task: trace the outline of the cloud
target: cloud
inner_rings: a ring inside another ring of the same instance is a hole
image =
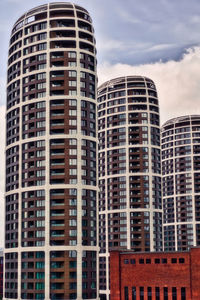
[[[98,51],[102,51],[102,50],[110,52],[109,51],[115,50],[119,51],[124,49],[125,47],[124,43],[122,41],[111,39],[104,37],[103,39],[98,41]]]
[[[165,50],[176,47],[178,46],[174,44],[157,44],[159,45],[154,45],[148,49],[146,50],[149,51],[156,51]]]
[[[180,60],[178,61],[171,60],[167,62],[162,62],[162,61],[150,64],[139,65],[137,66],[125,64],[115,64],[105,63],[99,66],[98,72],[99,80],[99,84],[116,77],[131,75],[140,75],[150,77],[155,83],[157,87],[160,103],[161,121],[162,123],[171,118],[183,115],[192,114],[200,114],[200,89],[199,85],[200,81],[200,74],[199,70],[200,60],[200,47],[195,47],[193,48],[189,48],[182,56]]]
[[[118,14],[121,19],[121,21],[123,20],[125,22],[131,24],[140,24],[142,22],[141,18],[139,18],[135,16],[131,13],[125,10],[120,8],[117,5],[116,10]]]

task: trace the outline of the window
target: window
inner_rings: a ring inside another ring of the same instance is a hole
[[[172,287],[172,300],[177,300],[177,291],[176,287]]]
[[[144,264],[144,259],[139,259],[139,264]]]
[[[86,83],[84,82],[80,82],[80,87],[85,88],[86,87]]]
[[[43,210],[38,210],[36,213],[36,217],[44,217],[45,215],[45,211]]]
[[[46,73],[41,73],[37,74],[37,80],[41,80],[46,78]]]
[[[164,300],[168,300],[168,288],[166,287],[164,287]]]
[[[179,262],[180,264],[185,263],[185,259],[183,258],[179,258]]]
[[[69,165],[77,165],[77,159],[69,159]]]
[[[76,58],[76,52],[68,52],[68,57],[71,58]]]
[[[38,51],[45,50],[46,50],[46,43],[42,43],[38,45]]]
[[[44,262],[36,262],[36,269],[44,268]]]
[[[162,262],[163,264],[167,264],[167,258],[162,258]]]
[[[155,264],[160,264],[160,259],[156,258],[155,260]]]
[[[69,210],[69,215],[72,216],[76,216],[77,214],[77,210],[76,209],[73,209]]]
[[[45,69],[46,68],[46,64],[39,64],[38,66],[38,70]]]
[[[69,71],[69,77],[76,77],[77,73],[76,75],[76,71]]]
[[[77,145],[77,140],[75,139],[70,139],[69,142],[70,145]]]
[[[181,287],[181,300],[186,300],[186,288],[185,287]]]
[[[69,169],[69,175],[73,176],[77,175],[77,169]]]
[[[76,116],[77,115],[77,111],[75,109],[73,110],[69,110],[69,115],[72,116]]]
[[[177,259],[176,258],[172,258],[171,261],[172,264],[177,263]]]
[[[147,290],[148,300],[152,300],[152,288],[151,287],[147,287]]]
[[[159,287],[155,287],[155,298],[156,296],[155,300],[160,300],[160,288]]]
[[[136,264],[136,263],[135,259],[131,259],[130,262],[132,264]]]
[[[69,232],[69,236],[72,237],[76,237],[77,235],[77,230],[70,230]]]
[[[136,300],[136,287],[132,287],[132,300]]]
[[[40,54],[42,55],[38,55],[38,61],[45,60],[46,58],[46,54]]]
[[[44,227],[45,225],[45,221],[43,220],[37,220],[36,223],[36,227]]]
[[[80,72],[80,77],[85,79],[86,77],[86,73],[84,72]]]
[[[69,82],[69,86],[72,87],[76,87],[77,85],[76,81],[74,80],[70,80]]]
[[[124,264],[129,264],[129,260],[128,259],[124,259]]]
[[[76,67],[76,62],[70,62],[72,61],[68,62],[68,66],[71,67]]]
[[[146,264],[151,264],[151,259],[146,259]]]
[[[140,287],[140,300],[144,300],[144,287]]]
[[[124,298],[125,300],[129,300],[128,289],[128,287],[124,287]]]
[[[77,149],[69,149],[69,154],[72,155],[77,155]]]
[[[77,225],[77,221],[75,219],[71,219],[70,221],[69,219],[69,226],[76,226]]]

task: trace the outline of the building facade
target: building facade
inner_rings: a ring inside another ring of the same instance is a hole
[[[3,285],[3,267],[4,263],[3,258],[3,251],[0,251],[0,299],[4,298],[3,297],[3,288],[4,290]]]
[[[100,289],[101,299],[108,299],[109,295],[109,251],[112,249],[131,249],[137,252],[144,251],[162,251],[162,216],[161,183],[160,139],[159,110],[157,94],[155,85],[151,79],[139,76],[129,76],[113,79],[101,85],[98,90],[98,127],[99,149],[99,211],[100,267]]]
[[[173,250],[183,251],[188,249],[192,246],[200,246],[200,115],[193,115],[175,118],[168,121],[162,126],[161,135],[162,133],[162,160],[163,190],[164,240],[164,250],[169,251],[175,251]]]
[[[199,282],[200,278],[200,248],[191,248],[189,252],[141,253],[137,253],[125,251],[113,251],[110,255],[110,270],[111,292],[111,300],[191,300],[199,300],[200,290]]]
[[[87,11],[82,7],[65,2],[58,2],[40,6],[29,11],[17,20],[13,27],[10,40],[8,63],[7,102],[6,179],[6,188],[5,203],[6,208],[5,263],[5,288],[4,299],[96,299],[98,295],[98,256],[97,206],[97,177],[96,94],[96,55],[94,32],[91,19]]]

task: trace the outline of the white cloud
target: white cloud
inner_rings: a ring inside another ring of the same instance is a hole
[[[124,43],[122,41],[110,39],[105,37],[101,40],[99,39],[97,43],[98,50],[99,52],[104,50],[105,51],[109,51],[107,52],[114,50],[123,50],[125,47]]]
[[[132,14],[132,13],[122,9],[117,6],[116,9],[117,12],[120,18],[124,21],[131,24],[140,24],[142,22],[141,18],[138,18]]]
[[[118,64],[112,65],[108,63],[99,66],[98,72],[99,80],[99,84],[116,77],[131,75],[140,75],[149,77],[154,81],[157,87],[160,103],[161,121],[162,123],[168,119],[182,115],[191,114],[200,114],[200,73],[199,69],[200,63],[200,47],[195,47],[187,50],[187,51],[182,57],[180,61],[171,60],[167,62],[160,62],[149,64],[136,66],[124,64]]]
[[[159,45],[154,45],[148,49],[146,50],[149,51],[155,51],[166,50],[177,46],[174,44],[157,44]]]

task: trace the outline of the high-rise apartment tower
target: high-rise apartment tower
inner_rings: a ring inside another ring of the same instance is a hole
[[[200,115],[192,115],[175,118],[168,121],[163,125],[161,130],[162,138],[162,162],[163,184],[163,190],[164,240],[164,249],[167,251],[172,251],[176,250],[181,251],[187,250],[192,246],[200,246]]]
[[[99,148],[99,186],[100,190],[99,203],[100,255],[100,291],[102,299],[108,299],[109,291],[109,251],[112,249],[131,249],[135,251],[158,251],[162,250],[162,212],[161,189],[160,134],[158,98],[155,85],[153,81],[145,77],[137,76],[130,76],[113,79],[101,85],[98,90],[98,126]]]
[[[94,33],[91,19],[87,11],[82,7],[65,2],[58,2],[40,6],[29,11],[17,20],[12,30],[10,41],[8,63],[7,103],[6,180],[6,213],[5,260],[5,288],[4,299],[96,299],[98,291],[98,266],[97,262],[98,242],[96,226],[97,214],[97,190],[96,157],[97,153],[96,120],[96,66]]]

